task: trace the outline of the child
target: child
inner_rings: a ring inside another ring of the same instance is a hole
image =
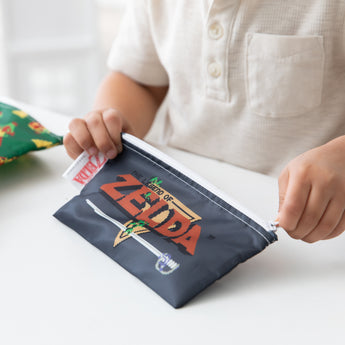
[[[85,149],[91,154],[101,151],[113,159],[121,150],[121,131],[128,132],[142,138],[147,133],[164,98],[168,101],[164,134],[167,144],[263,173],[274,175],[279,174],[279,224],[292,237],[309,243],[338,236],[345,230],[345,35],[344,23],[345,2],[341,0],[244,0],[143,0],[131,2],[119,34],[110,54],[108,64],[112,71],[103,81],[97,95],[94,110],[82,119],[74,119],[70,124],[70,133],[65,136],[65,147],[71,157],[75,158]]]

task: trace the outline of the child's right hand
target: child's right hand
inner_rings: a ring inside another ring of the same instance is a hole
[[[74,159],[77,158],[85,149],[90,155],[94,155],[101,151],[108,159],[113,159],[122,151],[121,132],[133,132],[128,122],[118,109],[110,108],[106,109],[96,110],[89,113],[83,119],[79,118],[75,118],[70,122],[69,127],[70,132],[64,136],[64,145],[69,156]]]

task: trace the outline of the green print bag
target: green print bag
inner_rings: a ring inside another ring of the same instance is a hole
[[[62,137],[51,132],[24,111],[10,105],[0,102],[0,166],[4,164],[12,161],[20,156],[32,151],[45,149],[54,146],[62,144]]]

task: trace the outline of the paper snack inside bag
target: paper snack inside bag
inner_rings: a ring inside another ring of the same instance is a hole
[[[74,183],[82,188],[81,192],[56,212],[54,216],[79,234],[143,282],[174,307],[180,307],[240,263],[260,252],[267,246],[277,240],[274,225],[251,218],[233,204],[231,199],[209,183],[169,157],[146,143],[128,134],[123,134],[123,152],[113,160],[106,161],[103,157],[90,157],[84,154],[81,166],[69,169],[69,174]]]

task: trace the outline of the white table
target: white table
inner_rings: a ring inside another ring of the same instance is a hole
[[[109,344],[180,344],[290,344],[345,344],[345,234],[334,240],[309,245],[289,238],[283,231],[278,231],[279,241],[239,267],[210,287],[183,308],[175,310],[147,287],[74,232],[57,221],[51,214],[76,194],[76,190],[60,176],[72,162],[61,146],[30,154],[0,168],[0,345]],[[277,182],[272,178],[170,148],[162,149],[225,191],[261,217],[267,219],[275,218],[277,207]],[[23,109],[27,110],[51,130],[63,135],[70,119],[66,117],[23,105]]]

